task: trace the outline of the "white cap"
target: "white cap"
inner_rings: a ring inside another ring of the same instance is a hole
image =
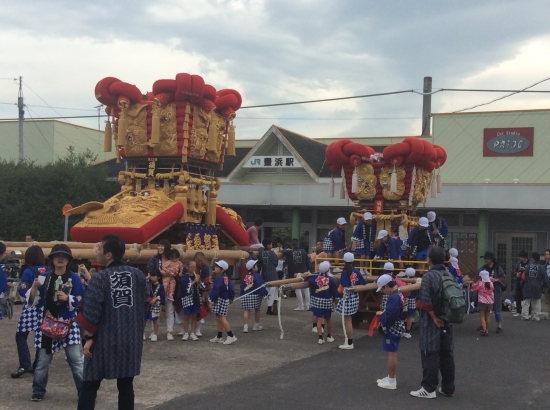
[[[431,211],[427,213],[427,218],[429,222],[431,222],[435,221],[436,217],[436,213],[432,211]]]
[[[416,272],[415,273],[415,269],[411,267],[410,267],[408,268],[407,268],[405,272],[406,274],[406,276],[410,277],[414,277]]]
[[[373,218],[372,213],[368,212],[365,212],[363,216],[364,220],[372,220]]]
[[[330,262],[326,261],[324,261],[319,264],[319,273],[325,273],[329,271],[331,265]]]
[[[215,266],[216,265],[223,269],[223,271],[226,271],[228,269],[229,265],[224,260],[220,260],[216,262],[215,261]]]
[[[248,271],[252,270],[255,265],[258,261],[256,260],[250,260],[246,263],[246,267]]]
[[[377,283],[378,286],[377,291],[378,292],[380,291],[382,287],[393,281],[393,278],[388,274],[384,274],[379,277],[376,283]]]
[[[424,217],[421,217],[419,220],[418,224],[423,227],[427,227],[426,228],[429,226],[429,222],[428,218]]]
[[[479,275],[481,278],[483,282],[490,282],[490,275],[488,271],[484,270],[483,270],[481,271],[480,271]]]
[[[387,236],[388,236],[388,232],[385,230],[380,230],[378,234],[377,239],[381,239]]]
[[[393,263],[389,262],[386,262],[384,265],[384,270],[387,271],[392,271],[394,270],[394,266]]]
[[[354,257],[353,253],[349,252],[345,253],[343,258],[345,262],[347,262],[349,263],[354,261]]]
[[[341,217],[337,219],[337,224],[340,225],[346,225],[347,223],[346,219],[343,217]]]
[[[457,258],[459,253],[457,249],[456,248],[452,248],[450,249],[449,250],[449,254],[452,258],[453,257]]]

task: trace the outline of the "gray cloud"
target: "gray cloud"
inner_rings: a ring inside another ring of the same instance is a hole
[[[233,1],[189,2],[174,1],[90,2],[60,1],[47,2],[21,1],[0,8],[0,30],[5,33],[22,31],[36,39],[55,38],[71,40],[90,39],[106,46],[115,42],[143,41],[153,48],[157,44],[195,56],[202,76],[218,88],[239,88],[247,105],[362,94],[414,88],[420,89],[424,75],[434,76],[434,87],[452,87],[469,77],[513,57],[523,45],[535,38],[550,35],[546,20],[550,6],[544,1],[473,1],[451,2],[432,1],[416,2],[404,1],[382,2],[342,1]],[[412,94],[342,103],[332,103],[257,110],[243,110],[238,114],[243,117],[307,118],[420,117],[421,97]],[[419,132],[419,120],[334,122],[242,119],[237,122],[242,135],[260,137],[273,122],[310,136],[345,135],[395,135]],[[66,92],[74,106],[87,107],[94,106],[93,89],[95,82],[80,84],[76,78],[64,78],[67,90],[60,85],[60,93]],[[19,55],[2,56],[11,68],[10,76],[24,71],[29,83],[33,83],[34,72],[50,62],[38,61],[32,67],[18,65]],[[145,47],[143,55],[125,55],[122,45],[118,56],[130,65],[163,66],[163,59],[150,61]],[[186,60],[173,69],[173,73],[189,71]],[[79,92],[68,91],[71,80],[81,88]],[[50,94],[41,96],[51,103],[59,97]],[[215,83],[221,70],[227,83]],[[143,92],[153,84],[138,83]],[[105,59],[103,72],[108,72],[110,61]],[[6,107],[0,106],[0,115],[6,115]],[[0,100],[8,98],[2,90]],[[81,70],[88,69],[84,60]],[[118,77],[125,80],[124,73]],[[104,76],[98,73],[97,80]]]

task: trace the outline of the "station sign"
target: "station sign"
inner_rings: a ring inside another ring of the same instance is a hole
[[[243,164],[243,168],[297,168],[295,167],[301,168],[302,167],[298,162],[293,156],[252,156]]]
[[[483,157],[533,156],[534,138],[534,127],[520,127],[518,128],[485,128],[483,142]]]

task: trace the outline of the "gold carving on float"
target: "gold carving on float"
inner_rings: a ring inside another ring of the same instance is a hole
[[[102,203],[98,202],[90,202],[72,209],[68,214],[76,214],[87,213],[83,220],[76,225],[81,227],[94,226],[115,226],[140,227],[176,203],[161,191],[155,190],[144,190],[124,197],[122,192]]]
[[[193,127],[191,131],[191,146],[190,157],[202,159],[205,155],[207,150],[208,134],[207,128],[212,114],[207,114],[204,110],[197,106],[194,107],[193,114]]]
[[[225,207],[222,207],[230,217],[242,227],[246,230],[246,227],[240,215],[237,214],[233,209]]]
[[[123,146],[126,157],[143,156],[147,156],[147,120],[146,122],[147,115],[146,104],[135,104],[130,106],[125,110],[126,118],[126,129],[125,138]]]
[[[159,143],[154,148],[154,154],[158,156],[178,156],[177,135],[176,108],[175,103],[170,103],[164,107],[155,108],[153,105],[153,109],[159,109],[160,123],[160,138]]]
[[[212,110],[211,117],[209,127],[209,134],[208,132],[209,144],[208,142],[207,147],[206,160],[213,162],[218,162],[220,158],[221,154],[221,148],[224,136],[225,124],[225,120],[219,115]],[[209,140],[214,137],[214,142]]]
[[[395,168],[397,176],[397,183],[396,192],[394,193],[391,192],[390,187],[391,174],[393,171],[393,167],[383,167],[380,172],[379,181],[380,179],[380,184],[383,188],[383,195],[385,199],[390,200],[399,200],[405,192],[405,185],[403,181],[406,175],[406,171],[403,167],[399,167]]]
[[[421,167],[417,167],[416,176],[416,180],[414,188],[413,201],[419,203],[424,202],[428,194],[430,186],[431,180],[431,173],[427,172]]]
[[[375,197],[376,193],[376,189],[377,179],[374,173],[373,167],[369,164],[364,163],[356,167],[358,179],[358,191],[356,195],[358,199],[363,200],[371,200]]]

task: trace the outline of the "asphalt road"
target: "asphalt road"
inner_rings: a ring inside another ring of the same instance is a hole
[[[155,407],[162,410],[188,408],[195,410],[216,408],[225,410],[234,409],[368,409],[401,408],[410,410],[431,408],[471,410],[478,409],[549,409],[550,402],[550,321],[523,322],[505,312],[504,333],[495,334],[495,323],[489,338],[479,338],[475,330],[479,323],[477,314],[467,317],[465,323],[457,326],[455,335],[456,391],[452,399],[440,395],[432,400],[410,397],[409,392],[420,387],[421,374],[420,355],[418,347],[418,331],[413,331],[413,339],[402,339],[398,353],[397,390],[391,391],[378,388],[375,380],[386,375],[386,358],[381,349],[381,336],[359,338],[355,344],[355,350],[343,351],[337,348],[338,342],[330,350],[248,377],[242,378],[232,383],[209,387],[203,391],[182,395]],[[316,350],[315,337],[312,333],[311,352]],[[281,350],[281,361],[286,354]]]

